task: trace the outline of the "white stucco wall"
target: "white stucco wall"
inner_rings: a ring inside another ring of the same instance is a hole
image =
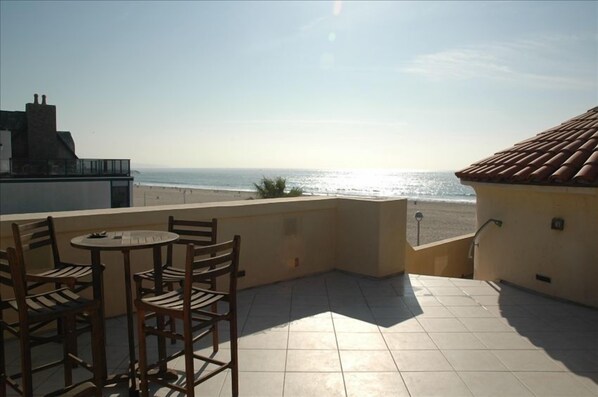
[[[490,218],[502,220],[504,224],[500,228],[491,224],[479,235],[474,260],[474,278],[486,280],[503,280],[550,295],[588,305],[598,307],[598,188],[524,186],[482,183],[470,183],[476,192],[478,227]],[[552,218],[563,218],[565,223],[563,231],[550,229]],[[550,284],[536,279],[537,274],[551,278]]]
[[[0,214],[8,214],[42,212],[64,211],[86,209],[111,208],[111,180],[86,181],[74,180],[72,181],[12,182],[0,182]]]

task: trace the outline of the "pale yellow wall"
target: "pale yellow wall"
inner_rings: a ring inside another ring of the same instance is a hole
[[[471,183],[477,194],[477,212],[478,226],[491,217],[504,221],[502,227],[489,226],[479,235],[475,255],[475,278],[487,280],[503,280],[550,295],[593,306],[598,307],[598,188],[562,188]],[[565,224],[564,231],[551,230],[552,217],[564,218]],[[536,274],[552,277],[550,284],[536,280]]]
[[[70,240],[76,236],[96,231],[143,229],[166,230],[168,216],[197,220],[219,218],[218,238],[220,242],[229,239],[235,234],[242,235],[240,267],[247,275],[239,280],[240,289],[331,270],[337,268],[374,276],[380,276],[404,271],[404,252],[406,200],[391,200],[379,201],[304,197],[306,198],[259,200],[218,203],[61,212],[53,213],[62,260],[89,263],[90,252],[70,247]],[[124,284],[121,252],[102,252],[102,262],[107,265],[104,276],[107,316],[124,313]],[[9,215],[0,217],[0,248],[14,245],[10,226],[12,222],[22,223],[46,217],[49,213]],[[151,250],[132,251],[132,273],[152,267]],[[180,262],[183,258],[183,249],[177,249],[175,259]],[[51,263],[47,252],[45,264]]]
[[[473,238],[473,234],[466,235],[457,237],[419,246],[414,248],[406,240],[405,244],[406,250],[405,260],[406,272],[408,273],[430,275],[448,277],[470,277],[473,273],[473,258],[468,257],[470,245]]]
[[[337,268],[347,271],[379,277],[404,272],[404,259],[405,253],[404,242],[406,238],[406,200],[372,200],[338,199],[338,231],[336,236],[337,246]]]

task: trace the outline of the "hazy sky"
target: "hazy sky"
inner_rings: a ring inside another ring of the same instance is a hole
[[[57,106],[58,129],[72,131],[80,158],[130,158],[135,166],[151,164],[178,167],[356,168],[396,168],[442,170],[457,170],[598,105],[598,2],[181,2],[0,2],[0,102],[2,110],[23,110],[35,93],[47,94],[49,103]]]

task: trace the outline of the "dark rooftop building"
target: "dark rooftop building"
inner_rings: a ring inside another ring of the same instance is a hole
[[[131,188],[130,159],[81,159],[76,155],[74,139],[69,131],[57,131],[56,106],[47,104],[45,94],[40,102],[36,93],[33,103],[27,103],[24,111],[0,111],[0,213],[5,214],[14,213],[120,207],[130,207]]]
[[[42,95],[42,103],[38,103],[38,94],[34,95],[34,103],[27,103],[25,111],[0,111],[0,130],[11,131],[12,158],[16,160],[30,159],[35,161],[53,159],[77,159],[75,152],[75,143],[69,131],[56,131],[56,106],[46,104],[46,95]]]

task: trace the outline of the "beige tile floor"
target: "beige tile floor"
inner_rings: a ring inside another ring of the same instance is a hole
[[[598,396],[598,311],[542,297],[509,286],[481,281],[410,275],[378,280],[337,272],[241,291],[239,295],[240,309],[238,319],[241,334],[239,342],[240,392],[242,396],[523,396]],[[127,362],[125,318],[108,320],[107,352],[110,370],[122,370]],[[222,373],[196,388],[199,396],[230,396],[230,373]],[[61,386],[61,369],[36,375],[36,396]],[[57,347],[33,352],[37,362],[61,353]],[[18,364],[16,345],[9,343],[7,347],[10,367],[15,368]],[[106,387],[104,396],[127,395],[126,388]],[[231,350],[225,337],[217,357],[226,358]],[[153,386],[150,393],[157,396],[178,395]],[[180,370],[184,366],[179,358],[170,367]],[[207,354],[212,350],[205,344],[197,347]]]

